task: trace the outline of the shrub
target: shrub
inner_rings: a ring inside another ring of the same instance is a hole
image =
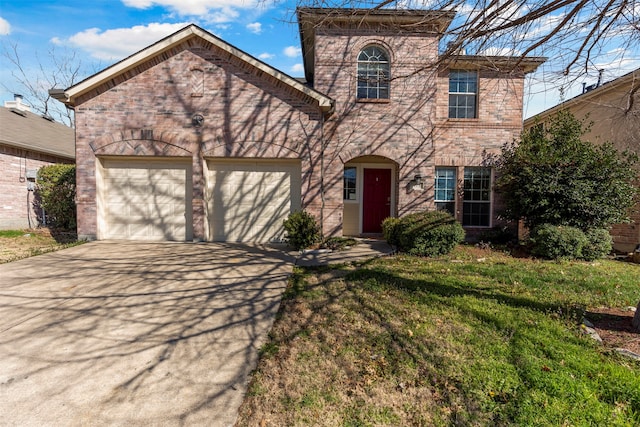
[[[426,256],[436,256],[448,253],[457,245],[464,240],[465,233],[462,227],[448,212],[438,211],[425,211],[404,216],[394,221],[385,220],[383,224],[383,230],[389,243],[397,245],[399,250],[413,255]]]
[[[398,237],[399,228],[400,220],[399,218],[391,217],[387,217],[382,223],[383,236],[386,241],[390,244],[396,246],[399,244]]]
[[[289,215],[283,224],[287,234],[286,240],[295,250],[300,250],[308,247],[319,241],[321,237],[320,233],[320,229],[314,217],[305,211],[295,211]]]
[[[586,235],[578,228],[567,226],[557,226],[549,224],[544,224],[533,230],[530,236],[532,247],[532,253],[537,256],[550,259],[581,259],[583,256],[583,249],[588,243]]]
[[[49,225],[63,229],[72,230],[76,228],[76,216],[75,193],[76,186],[75,177],[76,165],[62,164],[43,166],[38,170],[37,177],[37,188],[38,194],[41,200],[41,204],[46,213],[47,221]]]
[[[587,240],[587,242],[582,250],[582,255],[583,259],[590,261],[604,257],[611,252],[613,245],[613,240],[607,229],[598,228],[589,230],[585,233]]]

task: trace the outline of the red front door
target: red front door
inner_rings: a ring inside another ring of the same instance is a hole
[[[368,169],[364,168],[363,191],[363,222],[362,233],[381,233],[382,229],[381,224],[383,220],[391,215],[391,169]]]

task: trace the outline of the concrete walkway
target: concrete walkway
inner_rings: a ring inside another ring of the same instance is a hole
[[[247,386],[248,376],[257,363],[258,351],[270,329],[294,261],[285,251],[268,248],[226,244],[94,242],[0,266],[0,426],[129,426],[133,425],[158,426],[188,425],[229,426],[234,423]]]
[[[332,264],[340,264],[363,261],[394,253],[394,250],[386,241],[377,239],[356,239],[359,244],[341,251],[315,250],[306,251],[298,255],[296,259],[296,265],[301,266],[322,266]]]

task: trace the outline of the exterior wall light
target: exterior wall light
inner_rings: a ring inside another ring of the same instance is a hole
[[[413,179],[409,182],[409,187],[410,191],[424,191],[424,181],[421,175],[420,174],[416,174]]]

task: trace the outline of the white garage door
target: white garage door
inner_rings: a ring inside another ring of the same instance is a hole
[[[301,168],[299,162],[267,161],[239,161],[209,160],[207,164],[209,172],[207,188],[208,210],[210,231],[209,238],[214,241],[257,242],[281,242],[285,234],[282,224],[291,211],[300,209]]]
[[[191,208],[192,190],[191,162],[175,161],[152,161],[103,159],[98,190],[99,233],[100,239],[151,240],[192,240],[192,212]]]

